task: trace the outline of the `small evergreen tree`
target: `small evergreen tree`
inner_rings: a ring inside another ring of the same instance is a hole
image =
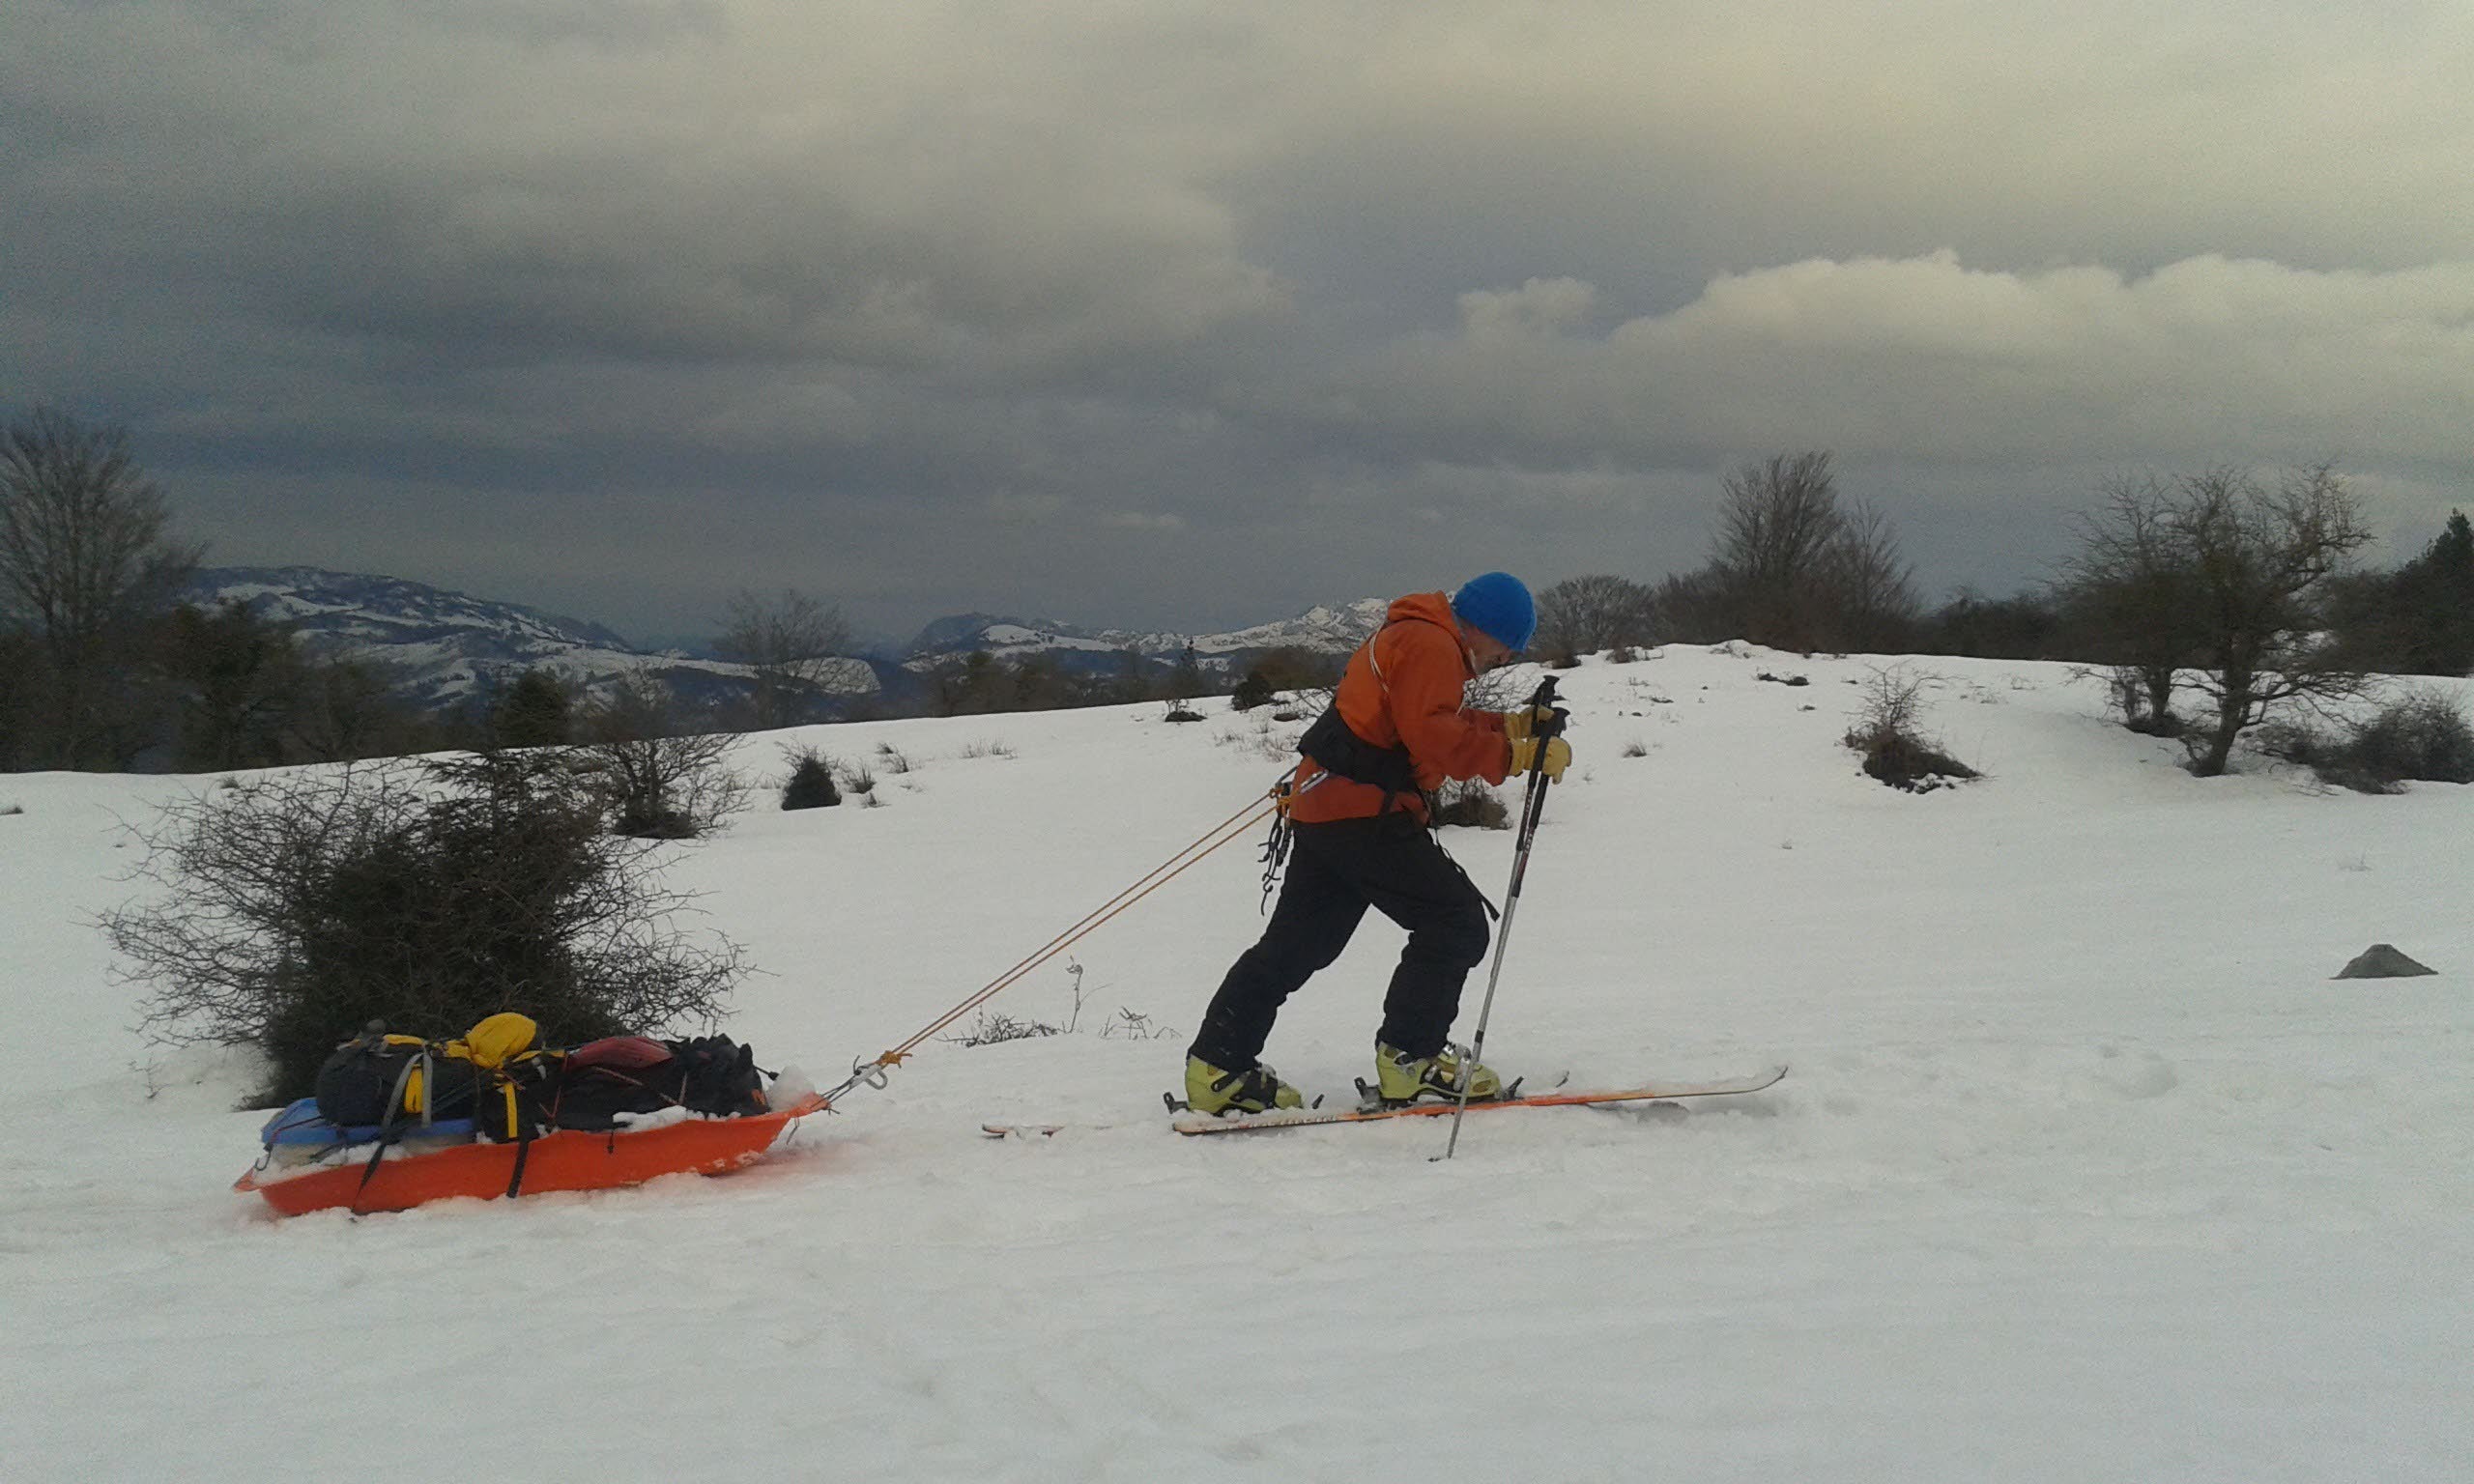
[[[813,748],[797,750],[791,756],[791,772],[782,790],[780,807],[786,811],[838,806],[843,801],[834,781],[829,760]]]
[[[173,611],[163,647],[165,670],[179,696],[176,765],[185,772],[272,766],[288,760],[286,743],[303,674],[290,636],[264,621],[243,601],[226,599],[211,614],[186,603]]]
[[[535,668],[524,671],[490,713],[490,726],[496,745],[504,748],[556,747],[572,740],[573,705],[564,686],[551,672]]]
[[[2474,529],[2463,510],[2454,510],[2443,531],[2417,558],[2399,571],[2397,587],[2406,639],[2404,661],[2412,672],[2461,676],[2474,671]]]

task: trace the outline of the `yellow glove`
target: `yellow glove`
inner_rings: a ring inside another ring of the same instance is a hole
[[[1540,740],[1533,737],[1511,742],[1511,758],[1509,776],[1517,777],[1526,774],[1535,766],[1542,771],[1549,782],[1559,782],[1573,756],[1568,744],[1560,737],[1543,739],[1543,756],[1539,756]]]
[[[1567,714],[1562,709],[1549,705],[1521,706],[1504,714],[1506,734],[1515,742],[1538,736],[1552,736],[1561,732]]]

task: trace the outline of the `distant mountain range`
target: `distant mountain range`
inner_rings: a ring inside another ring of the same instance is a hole
[[[1172,632],[1096,629],[980,614],[948,616],[927,624],[901,658],[915,666],[947,655],[984,650],[1001,658],[1034,652],[1067,656],[1085,655],[1113,659],[1129,650],[1150,659],[1174,660],[1191,644],[1199,661],[1230,664],[1242,657],[1277,647],[1299,647],[1322,652],[1347,653],[1380,625],[1389,600],[1366,599],[1336,607],[1317,607],[1292,618],[1222,633],[1188,634]]]
[[[205,607],[238,600],[265,618],[284,624],[315,650],[356,653],[392,668],[399,692],[426,706],[450,708],[485,699],[527,669],[539,668],[593,690],[605,690],[628,673],[649,671],[689,704],[743,698],[753,685],[747,667],[684,652],[638,648],[606,627],[517,604],[481,599],[400,579],[295,566],[208,568],[198,572],[185,597]],[[921,673],[947,657],[984,650],[1003,659],[1044,653],[1074,669],[1114,669],[1129,650],[1157,665],[1172,664],[1190,643],[1207,670],[1232,670],[1249,655],[1282,645],[1345,654],[1380,624],[1386,601],[1371,598],[1232,632],[1196,634],[1087,628],[982,614],[958,614],[931,622],[900,654],[845,657],[825,682],[820,710],[841,714],[860,706],[901,706],[917,695]]]

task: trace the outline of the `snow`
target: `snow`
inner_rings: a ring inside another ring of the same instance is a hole
[[[10,1479],[329,1477],[454,1453],[495,1477],[1311,1480],[1398,1477],[1873,1481],[2461,1480],[2474,1457],[2474,787],[2422,785],[2396,798],[2327,793],[2278,768],[2195,781],[2165,745],[2105,724],[2095,688],[2056,666],[1936,659],[1929,726],[1986,781],[1916,797],[1872,784],[1834,744],[1872,661],[1682,649],[1565,672],[1580,762],[1548,802],[1488,1039],[1496,1066],[1593,1084],[1795,1067],[1770,1092],[1698,1104],[1497,1113],[1469,1123],[1452,1163],[1432,1121],[1184,1140],[1159,1115],[1203,1001],[1259,925],[1253,838],[1218,853],[1072,949],[1083,993],[1076,1033],[974,1048],[939,1041],[746,1171],[609,1192],[280,1221],[226,1187],[256,1155],[244,1055],[145,1048],[92,916],[136,893],[124,825],[211,781],[28,775],[1,781],[1,935],[0,1473]],[[730,1026],[765,1063],[835,1070],[897,1043],[1246,803],[1293,731],[1211,705],[1206,726],[1164,725],[1156,707],[853,725],[745,740],[748,771],[777,774],[786,739],[859,763],[890,744],[913,766],[877,775],[884,808],[752,813],[673,869],[760,964]],[[1342,1095],[1366,1065],[1396,931],[1378,921],[1286,1010],[1268,1055],[1291,1079]],[[990,1007],[1065,1022],[1077,983],[1057,958]],[[2333,982],[2328,976],[2375,940],[2437,968],[2429,979]],[[1447,843],[1492,895],[1510,874],[1510,836],[1453,830]],[[1054,1139],[987,1140],[984,1121],[1070,1124]]]

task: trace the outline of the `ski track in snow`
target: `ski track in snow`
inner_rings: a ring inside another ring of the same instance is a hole
[[[1179,1139],[1158,1115],[1208,991],[1259,927],[1253,840],[1229,846],[1073,950],[1087,972],[1078,1033],[978,1048],[939,1042],[745,1172],[611,1192],[279,1221],[225,1188],[256,1154],[243,1057],[146,1049],[91,916],[135,892],[119,825],[199,780],[24,776],[0,781],[0,1008],[12,1055],[0,1172],[0,1472],[7,1480],[331,1478],[412,1464],[514,1478],[1364,1480],[1412,1472],[1569,1480],[2458,1480],[2474,1458],[2474,1217],[2470,1217],[2474,788],[2425,785],[2396,799],[2320,794],[2282,770],[2193,781],[2165,746],[2104,725],[2095,691],[2056,666],[1936,659],[1929,726],[1989,781],[1918,798],[1875,785],[1834,746],[1870,662],[1674,648],[1655,661],[1568,671],[1580,764],[1549,800],[1489,1037],[1497,1066],[1588,1084],[1795,1067],[1774,1090],[1704,1103],[1502,1112],[1470,1122],[1449,1165],[1441,1121]],[[785,739],[875,766],[885,808],[751,813],[673,869],[759,963],[729,1030],[823,1081],[909,1033],[1167,856],[1271,780],[1284,735],[1212,703],[1204,725],[1165,726],[1157,708],[872,724],[747,740],[742,762],[770,774]],[[1366,1062],[1397,931],[1379,922],[1289,1006],[1267,1055],[1292,1079],[1342,1098]],[[2442,969],[2429,979],[2332,983],[2326,976],[2374,939]],[[1074,1009],[1061,958],[991,1007],[1058,1022]],[[1446,842],[1491,896],[1509,873],[1509,836],[1448,831]],[[1068,1123],[1054,1140],[988,1141],[985,1120]],[[1152,1041],[1097,1033],[1124,1006],[1174,1033]]]

